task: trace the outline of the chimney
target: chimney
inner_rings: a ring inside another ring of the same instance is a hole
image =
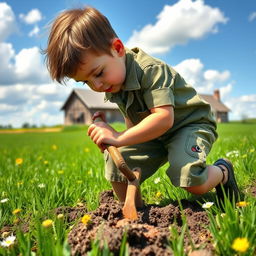
[[[217,90],[214,90],[214,94],[213,95],[214,99],[220,102],[220,93],[219,89],[215,89]]]

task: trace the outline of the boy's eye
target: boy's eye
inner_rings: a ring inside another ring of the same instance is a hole
[[[102,76],[103,72],[103,70],[102,70],[94,76],[98,77]]]

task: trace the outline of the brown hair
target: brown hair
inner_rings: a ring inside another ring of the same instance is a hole
[[[48,40],[48,46],[43,52],[46,56],[46,64],[52,78],[60,83],[65,81],[64,79],[75,74],[78,65],[82,63],[81,59],[86,50],[91,50],[98,54],[102,53],[111,54],[111,47],[112,39],[116,37],[116,34],[107,18],[94,8],[90,7],[84,7],[86,8],[68,10],[63,12],[56,18],[51,27],[50,34]]]

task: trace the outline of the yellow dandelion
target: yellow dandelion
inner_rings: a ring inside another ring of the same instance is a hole
[[[18,208],[14,210],[13,209],[12,214],[15,215],[19,214],[22,210],[20,208]]]
[[[58,146],[57,148],[57,145],[53,144],[52,146],[52,150],[57,150]]]
[[[86,214],[82,217],[81,222],[86,225],[90,223],[91,219],[91,216],[87,214]]]
[[[238,207],[245,207],[249,205],[249,202],[243,201],[239,201],[241,202],[237,202],[236,205]]]
[[[64,219],[64,214],[58,214],[57,217],[57,219]]]
[[[44,160],[43,164],[44,163],[46,166],[49,162],[46,160]]]
[[[23,158],[17,158],[15,161],[16,165],[21,165],[23,162]]]
[[[17,184],[17,186],[19,186],[23,185],[23,181],[18,181]]]
[[[17,225],[18,224],[22,221],[18,218],[16,218],[13,220],[13,224]]]
[[[86,147],[85,149],[84,147],[84,152],[86,153],[90,152],[90,149]]]
[[[159,198],[162,196],[162,193],[158,191],[156,194],[156,197]]]
[[[49,219],[47,219],[42,222],[42,226],[46,228],[51,227],[53,224],[53,220]]]
[[[58,170],[58,174],[62,175],[63,173],[64,175],[64,170]]]
[[[238,252],[246,252],[249,247],[249,242],[247,238],[239,238],[241,237],[237,238],[233,241],[232,248],[233,249]]]

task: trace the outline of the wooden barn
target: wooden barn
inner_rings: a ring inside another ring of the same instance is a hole
[[[106,116],[107,122],[111,123],[114,122],[124,122],[123,116],[118,109],[116,105],[108,101],[104,102],[105,93],[97,93],[91,90],[81,89],[74,89],[69,96],[60,110],[64,110],[64,125],[82,124],[86,124],[88,125],[92,123],[92,117],[95,112],[100,111],[104,112]]]
[[[228,114],[230,111],[230,109],[221,102],[220,92],[217,88],[212,95],[199,94],[201,95],[199,96],[211,105],[211,109],[214,115],[217,122],[220,123],[228,122],[229,121]]]
[[[83,89],[74,89],[69,96],[60,110],[63,110],[65,114],[64,123],[65,125],[82,124],[86,124],[88,125],[92,123],[92,116],[96,111],[100,111],[105,112],[108,123],[117,122],[124,122],[123,116],[119,111],[117,105],[112,103],[108,101],[104,102],[105,93],[97,93],[91,90]],[[210,103],[213,112],[218,123],[219,122],[228,122],[228,113],[230,110],[221,102],[220,98],[220,94],[219,90],[215,90],[213,95],[208,95],[200,94],[201,98]]]

